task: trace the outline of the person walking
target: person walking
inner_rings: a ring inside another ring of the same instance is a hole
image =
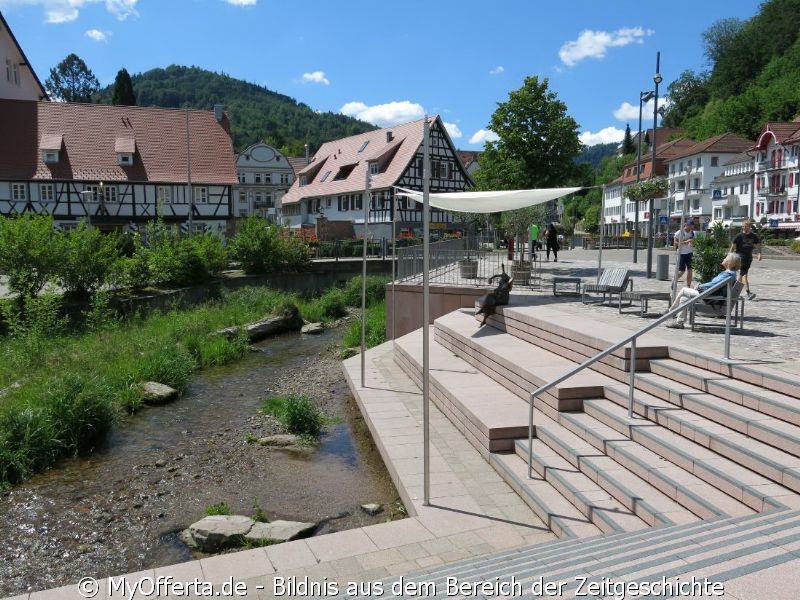
[[[741,266],[739,272],[739,280],[744,284],[748,300],[752,301],[756,298],[756,294],[751,292],[748,275],[753,259],[753,252],[757,248],[758,260],[762,261],[761,242],[759,236],[752,231],[752,222],[748,219],[743,223],[741,232],[733,239],[730,251],[738,253],[741,257]]]
[[[546,257],[548,262],[549,260],[551,249],[554,257],[554,262],[557,262],[558,252],[560,248],[558,240],[558,234],[554,224],[550,223],[547,228],[546,233]]]
[[[691,289],[692,277],[692,269],[693,243],[695,235],[693,230],[694,222],[691,218],[684,222],[683,229],[674,235],[674,247],[678,249],[679,254],[678,258],[677,275],[676,279],[680,281],[686,271],[686,287]]]
[[[698,296],[704,291],[716,285],[721,282],[732,278],[736,279],[741,263],[741,258],[737,253],[731,252],[726,255],[721,264],[726,269],[721,272],[710,281],[705,283],[701,283],[696,289],[688,287],[682,288],[669,308],[669,310],[675,309],[692,299]],[[676,313],[675,318],[672,322],[667,323],[666,327],[676,329],[683,329],[686,316],[686,308],[682,312]],[[721,293],[728,294],[728,289],[726,285]]]

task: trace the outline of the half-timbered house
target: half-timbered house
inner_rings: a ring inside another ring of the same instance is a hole
[[[212,111],[73,103],[0,100],[0,215],[31,212],[51,214],[58,225],[69,227],[82,220],[106,230],[134,227],[156,218],[200,230],[224,231],[231,216],[231,189],[237,182],[234,154],[227,116],[219,105]]]
[[[363,234],[365,194],[369,186],[369,201],[367,213],[368,235],[375,238],[390,238],[405,231],[420,233],[422,226],[422,210],[419,204],[395,194],[395,186],[418,190],[423,190],[423,119],[324,143],[306,166],[297,173],[297,178],[282,199],[280,209],[281,222],[295,228],[313,225],[322,220],[351,222],[357,235]],[[464,192],[472,183],[440,118],[430,116],[430,192]],[[457,227],[452,214],[432,208],[430,219],[432,232],[452,230]]]

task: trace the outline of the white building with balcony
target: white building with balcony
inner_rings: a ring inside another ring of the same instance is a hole
[[[713,182],[724,173],[726,163],[753,146],[752,142],[736,134],[725,133],[694,144],[666,161],[669,183],[669,201],[668,210],[670,221],[670,227],[674,230],[682,217],[695,219],[695,229],[706,229],[711,221],[713,212]]]
[[[238,183],[233,190],[234,203],[232,208],[234,218],[244,218],[255,216],[274,222],[278,221],[278,210],[282,196],[289,188],[294,180],[294,171],[287,157],[273,147],[264,143],[259,143],[250,146],[236,157],[236,168]]]
[[[786,123],[767,123],[762,130],[755,144],[755,162],[754,175],[755,181],[754,220],[765,219],[770,228],[795,230],[800,222],[800,183],[798,179],[798,158],[800,154],[800,119]]]
[[[723,173],[715,178],[711,183],[712,209],[712,216],[709,227],[720,221],[726,227],[741,227],[742,223],[752,214],[755,200],[754,175],[754,151],[748,150],[733,157],[723,165]]]

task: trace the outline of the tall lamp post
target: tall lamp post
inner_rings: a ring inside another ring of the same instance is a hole
[[[638,125],[637,148],[636,179],[636,183],[639,183],[641,172],[642,116],[643,104],[649,102],[655,95],[653,91],[647,91],[645,92],[640,92],[639,118]],[[633,241],[633,263],[637,263],[638,251],[639,215],[639,210],[638,201],[635,201],[635,221]]]
[[[86,190],[79,192],[82,197],[86,208],[87,223],[88,227],[91,227],[91,206],[90,206],[94,193],[92,190]]]
[[[660,71],[660,52],[657,52],[656,72],[653,78],[655,84],[654,99],[653,124],[652,154],[651,177],[656,177],[656,158],[657,136],[658,100],[658,93],[659,85],[663,80]],[[653,278],[652,267],[653,235],[653,224],[654,198],[649,198],[648,228],[647,261],[647,279]]]

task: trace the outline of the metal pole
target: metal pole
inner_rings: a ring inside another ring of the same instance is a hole
[[[192,186],[191,169],[190,139],[189,118],[189,108],[186,106],[185,113],[186,141],[187,157],[187,186],[189,198],[188,232],[188,235],[192,236],[193,224],[193,216],[194,202]]]
[[[641,152],[642,120],[643,102],[649,101],[653,96],[653,92],[648,91],[646,92],[640,92],[640,101],[638,126],[637,147],[636,180],[637,185],[640,181],[641,173]],[[638,201],[635,200],[635,224],[633,241],[634,245],[633,256],[633,263],[637,263],[638,251],[639,210]]]
[[[361,387],[365,388],[365,361],[366,339],[365,331],[366,329],[366,284],[367,270],[366,266],[367,262],[367,225],[371,178],[370,169],[370,161],[366,161],[366,167],[365,190],[365,196],[363,200],[363,216],[364,220],[363,233],[362,281],[361,314]]]
[[[602,259],[602,253],[604,237],[603,234],[605,226],[605,217],[604,213],[605,207],[605,193],[606,187],[604,184],[601,189],[601,202],[600,225],[599,250],[598,257],[598,264],[597,281],[598,283],[601,275]]]
[[[631,343],[630,360],[630,374],[629,391],[628,414],[628,418],[633,418],[634,391],[635,389],[635,376],[636,354],[636,339],[634,338]]]
[[[397,265],[396,266],[397,258],[396,243],[397,239],[396,226],[396,219],[397,209],[396,205],[397,199],[396,190],[392,188],[392,247],[392,304],[391,302],[392,308],[391,337],[393,341],[393,347],[395,346],[396,332],[396,313],[395,288]]]
[[[657,52],[656,72],[654,76],[654,81],[655,85],[654,96],[653,129],[651,177],[656,177],[656,158],[657,136],[658,100],[658,89],[662,79],[660,72],[660,52]],[[649,202],[648,229],[647,260],[647,279],[653,278],[652,267],[653,237],[653,225],[654,199],[650,197]]]
[[[429,328],[428,324],[430,319],[429,292],[429,278],[430,256],[429,231],[430,227],[429,216],[430,171],[429,128],[428,116],[425,115],[423,129],[423,283],[423,426],[424,448],[423,464],[424,474],[424,493],[423,506],[430,506],[430,456],[429,373]]]

